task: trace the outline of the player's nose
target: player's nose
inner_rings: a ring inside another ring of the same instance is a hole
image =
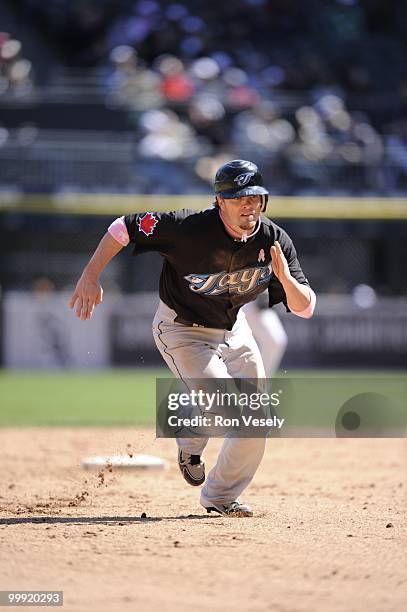
[[[248,198],[246,199],[241,204],[241,208],[242,212],[253,212],[255,209],[256,208],[254,203]]]
[[[249,196],[247,196],[241,198],[241,207],[243,208],[247,208],[252,207],[252,203]]]

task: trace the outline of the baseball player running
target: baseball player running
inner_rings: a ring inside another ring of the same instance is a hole
[[[159,288],[160,302],[153,323],[153,335],[160,353],[175,376],[182,379],[221,378],[264,378],[265,374],[260,353],[241,307],[267,289],[270,307],[283,301],[288,311],[305,318],[312,317],[316,297],[301,269],[293,243],[285,231],[262,214],[267,206],[268,192],[263,185],[263,178],[256,165],[250,161],[234,160],[223,165],[216,173],[215,184],[216,202],[209,208],[199,212],[188,210],[164,213],[149,212],[126,215],[117,219],[111,224],[79,279],[69,305],[81,320],[90,319],[95,307],[102,302],[102,288],[99,281],[100,274],[112,258],[125,246],[132,242],[134,256],[151,250],[160,253],[164,259]],[[179,467],[186,481],[193,486],[202,486],[200,502],[207,510],[229,516],[253,516],[252,509],[238,498],[251,482],[264,454],[266,438],[245,438],[225,437],[216,463],[205,480],[205,466],[202,456],[208,438],[177,438]]]

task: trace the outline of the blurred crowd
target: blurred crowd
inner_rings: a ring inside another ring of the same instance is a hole
[[[22,43],[6,32],[0,32],[0,96],[6,94],[18,98],[26,98],[33,92],[33,71],[31,61],[25,58],[22,51]]]
[[[407,12],[394,3],[381,1],[335,0],[294,2],[289,0],[239,0],[233,3],[195,2],[159,3],[154,0],[139,0],[128,4],[128,12],[115,20],[106,35],[112,69],[107,82],[110,103],[130,106],[140,135],[139,150],[143,156],[174,160],[199,156],[196,171],[200,177],[211,181],[214,167],[235,152],[273,165],[275,179],[290,166],[294,180],[313,185],[319,162],[340,167],[364,168],[364,184],[382,192],[387,184],[385,158],[402,169],[406,148],[403,109],[407,109],[406,49],[402,41]],[[400,92],[400,116],[396,120],[354,109],[349,96],[375,95],[383,91],[394,97]]]
[[[342,173],[363,172],[363,183],[380,192],[401,188],[407,181],[407,3],[394,0],[239,0],[221,3],[213,0],[40,0],[16,0],[17,4],[56,42],[66,63],[82,66],[104,66],[103,78],[108,106],[128,111],[136,136],[139,156],[171,162],[196,159],[195,172],[203,180],[211,180],[214,168],[231,155],[251,157],[272,167],[277,186],[279,173],[303,184],[304,188],[321,180],[321,164],[333,167],[326,180],[332,181],[332,172]],[[14,65],[14,73],[32,72],[29,62],[19,59]],[[369,99],[381,102],[369,106]],[[15,74],[8,82],[17,83]]]
[[[65,61],[71,64],[88,65],[103,61],[111,48],[123,44],[128,44],[136,48],[141,56],[150,64],[161,53],[171,53],[182,59],[193,58],[218,53],[229,55],[234,63],[246,71],[266,72],[262,76],[280,84],[285,88],[302,89],[332,78],[333,72],[345,87],[366,90],[389,85],[393,75],[400,68],[392,64],[391,71],[381,72],[381,66],[390,60],[401,63],[400,50],[405,52],[407,4],[396,0],[275,0],[237,0],[221,3],[214,0],[49,0],[9,0],[13,6],[20,6],[25,16],[41,27],[45,35],[57,39],[60,46],[65,48]],[[379,86],[374,77],[374,68],[373,63],[381,77]]]
[[[294,109],[284,104],[284,99],[274,96],[263,87],[256,87],[243,69],[208,56],[185,62],[173,55],[164,54],[157,57],[151,67],[139,62],[136,50],[128,45],[120,45],[112,50],[110,57],[113,68],[108,80],[110,105],[121,104],[134,109],[134,120],[140,134],[139,151],[144,157],[159,157],[168,161],[200,156],[195,170],[202,178],[210,180],[214,168],[234,151],[239,151],[242,156],[254,157],[272,162],[275,169],[287,163],[288,158],[305,182],[314,178],[306,174],[317,171],[317,165],[307,162],[362,165],[373,169],[370,181],[378,187],[385,177],[377,175],[377,169],[383,161],[387,145],[393,148],[403,126],[396,125],[395,134],[389,124],[388,135],[380,133],[371,123],[366,113],[350,111],[346,104],[346,93],[339,87],[332,86],[318,87],[309,92],[307,104],[302,97]],[[213,160],[213,151],[219,152]]]

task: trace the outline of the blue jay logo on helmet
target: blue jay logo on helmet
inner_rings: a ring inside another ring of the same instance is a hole
[[[255,172],[244,172],[246,173],[242,173],[235,177],[234,182],[240,187],[242,187],[248,184],[253,176],[255,175]]]

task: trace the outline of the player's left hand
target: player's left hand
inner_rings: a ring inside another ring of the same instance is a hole
[[[282,282],[287,279],[291,276],[288,264],[284,254],[278,241],[274,241],[274,246],[271,246],[270,251],[271,256],[272,260],[272,268],[273,272],[280,282]]]

